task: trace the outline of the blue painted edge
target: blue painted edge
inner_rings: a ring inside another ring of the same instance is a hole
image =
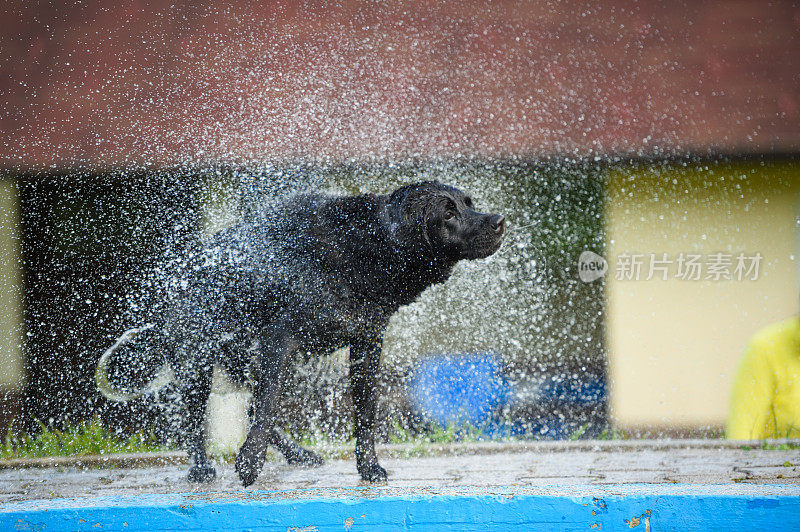
[[[520,527],[529,530],[800,530],[800,486],[787,484],[750,485],[746,484],[625,484],[524,487],[397,488],[393,487],[341,488],[275,491],[240,490],[236,492],[171,494],[26,501],[0,504],[0,530],[92,531],[103,530],[143,531],[148,530],[288,530],[308,532],[330,530],[488,530]]]

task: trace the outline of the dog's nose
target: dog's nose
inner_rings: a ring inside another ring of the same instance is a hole
[[[490,220],[490,223],[493,230],[498,233],[502,233],[504,229],[504,224],[505,216],[498,214],[494,214]]]

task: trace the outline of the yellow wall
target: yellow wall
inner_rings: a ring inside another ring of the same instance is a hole
[[[0,179],[0,392],[21,389],[24,377],[22,345],[23,324],[22,307],[22,281],[19,224],[19,204],[16,185],[13,181]]]
[[[745,342],[758,328],[798,312],[800,301],[797,258],[800,203],[800,165],[793,163],[752,163],[727,165],[667,166],[615,171],[610,175],[606,211],[608,275],[607,280],[608,343],[612,414],[619,427],[721,426],[726,418],[731,381]],[[703,254],[703,274],[705,278],[707,255],[720,252],[734,255],[743,252],[750,257],[759,251],[763,256],[757,281],[682,280],[675,278],[676,265],[672,263],[667,280],[645,280],[650,252],[676,259],[680,252]],[[620,253],[643,253],[645,257],[641,280],[617,280],[615,273]]]

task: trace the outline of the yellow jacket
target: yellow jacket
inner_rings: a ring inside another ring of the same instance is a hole
[[[746,349],[734,381],[726,433],[728,439],[752,439],[800,437],[800,318],[795,317],[760,329],[751,339]]]

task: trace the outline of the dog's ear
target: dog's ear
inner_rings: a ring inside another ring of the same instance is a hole
[[[397,189],[390,194],[388,201],[388,208],[390,217],[393,223],[400,223],[403,216],[403,205],[408,195],[412,185],[407,185]]]
[[[387,207],[390,220],[390,231],[397,242],[402,243],[404,247],[419,253],[431,250],[431,244],[427,229],[427,223],[429,215],[429,207],[424,190],[425,183],[410,184],[396,190],[390,195]]]

